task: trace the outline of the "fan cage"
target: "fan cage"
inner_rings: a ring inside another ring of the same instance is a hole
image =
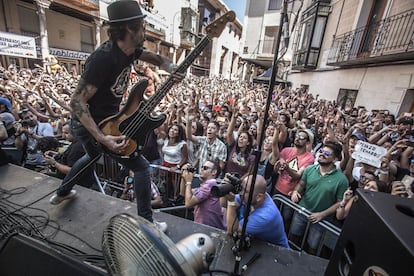
[[[174,243],[162,232],[149,222],[141,217],[134,217],[128,214],[121,214],[111,218],[108,226],[104,230],[102,242],[103,253],[109,275],[153,275],[166,276],[175,275],[179,276],[184,275],[196,275]]]

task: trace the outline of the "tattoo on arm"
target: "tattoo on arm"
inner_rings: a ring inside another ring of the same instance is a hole
[[[89,110],[86,106],[84,102],[86,102],[94,93],[95,88],[91,85],[87,84],[86,81],[81,78],[76,89],[71,101],[71,107],[74,114],[79,118],[86,114],[87,117],[91,117]]]

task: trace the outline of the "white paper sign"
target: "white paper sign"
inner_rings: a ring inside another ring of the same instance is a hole
[[[380,146],[361,141],[358,141],[352,154],[352,158],[359,162],[361,162],[375,167],[380,168],[381,162],[381,157],[385,155],[387,151],[384,147],[380,147]]]
[[[37,58],[36,47],[35,42],[35,38],[26,36],[3,32],[0,32],[0,55],[5,55],[18,56],[28,58]]]

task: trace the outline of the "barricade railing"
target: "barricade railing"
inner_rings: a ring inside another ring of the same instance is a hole
[[[324,231],[317,247],[316,255],[321,257],[322,250],[324,246],[328,248],[333,251],[341,232],[340,228],[330,222],[325,220],[321,220],[318,224],[324,229]],[[294,213],[307,217],[311,214],[311,212],[282,195],[278,194],[273,196],[273,200],[279,207],[282,214],[284,208],[289,208],[293,209]],[[309,230],[312,223],[308,221],[303,235],[300,244],[297,244],[293,241],[289,240],[290,247],[303,252],[309,234]],[[290,229],[285,229],[288,235],[290,234]]]

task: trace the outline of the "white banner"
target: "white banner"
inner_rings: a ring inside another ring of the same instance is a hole
[[[28,58],[37,58],[35,40],[33,37],[29,37],[5,32],[0,32],[0,55],[5,55],[18,56]]]
[[[384,147],[380,147],[380,146],[361,141],[358,141],[352,154],[352,158],[359,162],[361,162],[375,167],[380,168],[381,162],[381,157],[385,155],[387,151]]]

